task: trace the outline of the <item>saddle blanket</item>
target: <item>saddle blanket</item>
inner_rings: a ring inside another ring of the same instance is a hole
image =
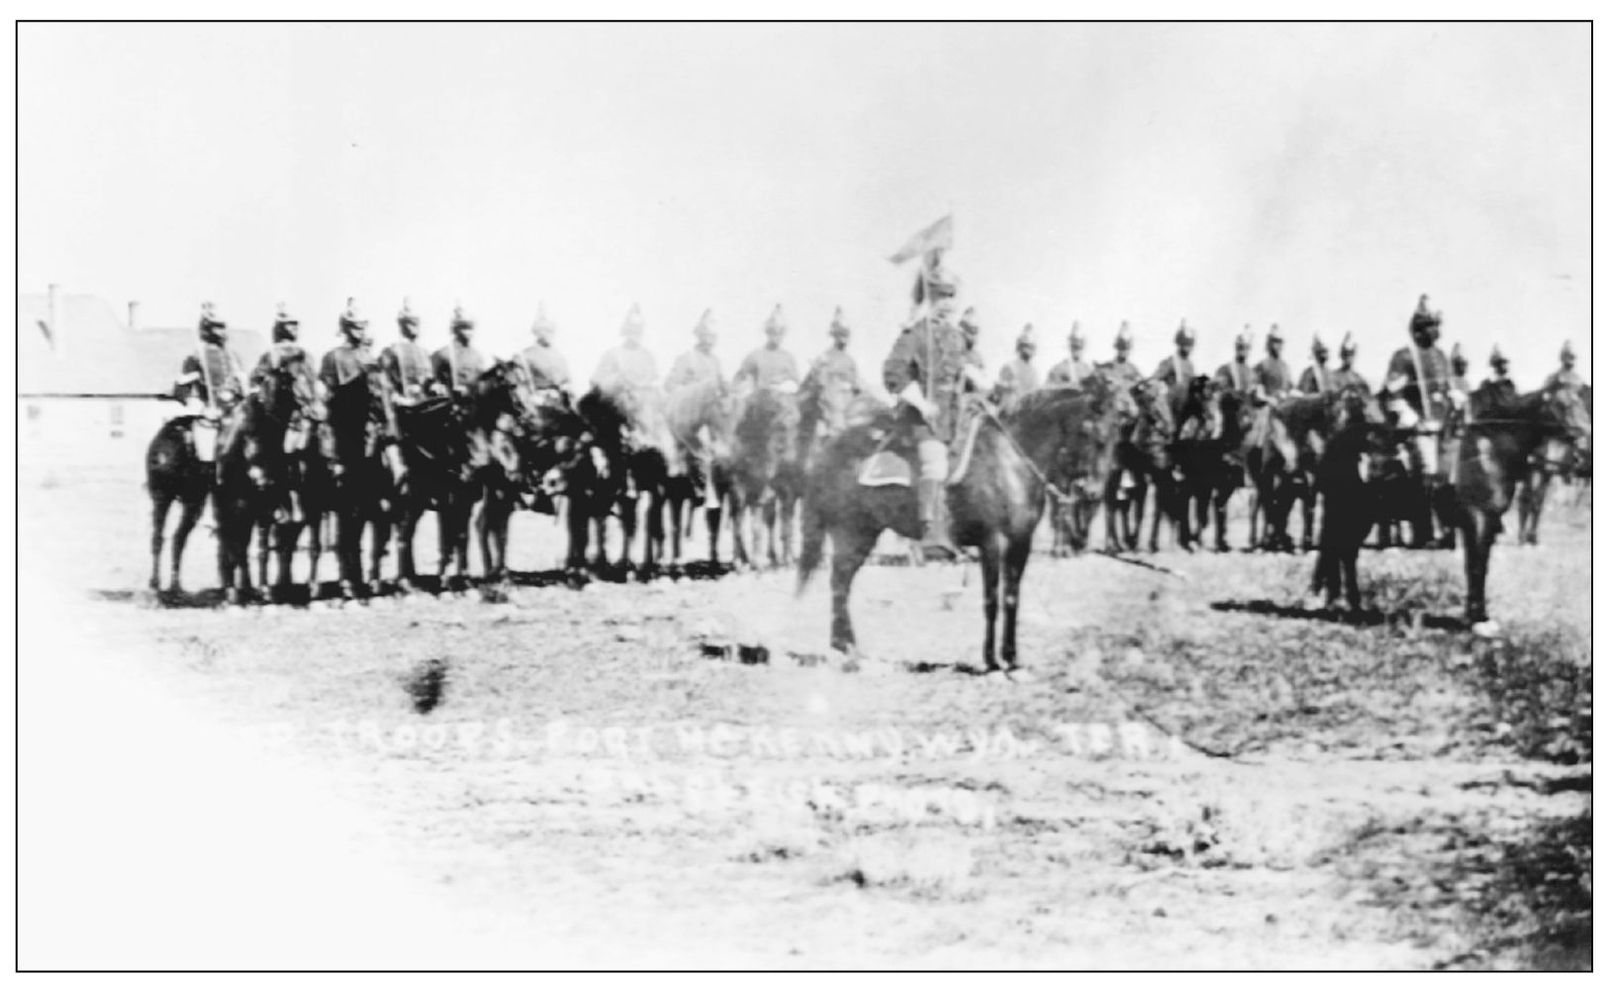
[[[881,449],[876,451],[862,463],[858,472],[858,483],[863,486],[913,486],[914,468],[906,458],[891,450]],[[958,482],[966,471],[969,464],[979,429],[983,422],[983,415],[977,415],[971,421],[966,431],[961,450],[947,480],[951,484]]]

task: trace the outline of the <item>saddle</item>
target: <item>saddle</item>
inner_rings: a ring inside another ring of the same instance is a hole
[[[913,486],[917,468],[913,460],[903,453],[887,447],[892,437],[886,437],[879,446],[860,466],[858,473],[858,483],[863,486]],[[980,428],[984,420],[983,414],[976,414],[968,423],[958,452],[954,454],[955,462],[947,479],[948,485],[957,483],[968,468]]]

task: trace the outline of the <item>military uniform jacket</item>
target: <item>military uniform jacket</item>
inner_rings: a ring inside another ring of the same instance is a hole
[[[1337,376],[1337,372],[1328,367],[1312,364],[1304,369],[1299,381],[1298,389],[1301,394],[1323,394],[1341,390],[1342,383]]]
[[[786,382],[798,383],[800,379],[796,362],[792,354],[779,348],[763,347],[752,352],[745,357],[735,377],[735,383],[742,383],[747,377],[760,389]]]
[[[1115,360],[1103,363],[1098,367],[1116,386],[1128,391],[1143,380],[1140,371],[1132,362]]]
[[[1573,369],[1562,368],[1550,374],[1546,379],[1544,385],[1545,389],[1551,389],[1563,387],[1578,390],[1582,388],[1584,383],[1580,375]]]
[[[1003,407],[1009,409],[1016,405],[1020,398],[1036,390],[1039,386],[1038,374],[1031,362],[1018,358],[1003,366],[998,379],[996,394]]]
[[[323,357],[317,378],[328,389],[332,391],[361,380],[368,384],[369,373],[375,365],[365,349],[351,346],[341,346],[328,351]]]
[[[1332,390],[1337,391],[1353,388],[1369,390],[1370,386],[1363,376],[1351,367],[1340,367],[1330,372]]]
[[[406,338],[389,346],[380,354],[380,364],[392,393],[414,399],[422,397],[433,374],[430,357],[422,346]]]
[[[1405,347],[1395,352],[1390,361],[1387,374],[1389,381],[1396,376],[1406,378],[1406,383],[1399,393],[1423,418],[1442,419],[1441,402],[1436,396],[1446,396],[1451,388],[1452,373],[1444,352],[1434,346],[1429,348]],[[1432,396],[1432,410],[1429,410],[1429,401],[1423,397],[1422,384]]]
[[[1256,388],[1257,380],[1254,369],[1243,361],[1233,361],[1220,366],[1216,373],[1215,380],[1232,391],[1245,394]]]
[[[1083,385],[1086,379],[1093,375],[1096,369],[1091,363],[1082,359],[1078,360],[1068,358],[1053,367],[1048,373],[1045,384],[1048,387],[1078,387]]]
[[[689,386],[721,381],[724,377],[717,356],[712,352],[702,351],[696,348],[679,356],[673,365],[666,379],[665,386],[668,392]]]
[[[202,342],[200,352],[187,355],[181,366],[181,376],[173,389],[173,398],[180,401],[194,399],[205,402],[209,400],[209,383],[214,395],[232,397],[237,400],[244,395],[243,368],[239,358],[224,345]]]
[[[816,411],[819,417],[825,417],[831,406],[842,406],[853,396],[861,394],[865,388],[854,360],[848,352],[835,348],[830,348],[814,360],[801,386],[802,404],[809,411]]]
[[[1196,375],[1195,370],[1190,359],[1177,354],[1161,361],[1154,377],[1163,381],[1173,390],[1185,389]]]
[[[532,385],[536,388],[568,388],[570,381],[568,365],[561,353],[549,345],[534,343],[519,354],[520,360],[530,375]]]
[[[1267,395],[1273,398],[1282,396],[1289,392],[1293,387],[1290,369],[1282,359],[1272,356],[1264,359],[1253,369],[1255,381]]]
[[[883,382],[887,391],[897,395],[914,381],[935,406],[934,419],[929,427],[919,427],[919,439],[924,437],[923,429],[929,429],[934,437],[946,442],[952,439],[960,409],[963,366],[969,363],[983,364],[968,357],[964,337],[955,325],[934,317],[925,317],[906,326],[896,340],[883,365]]]
[[[433,375],[439,384],[455,393],[468,392],[488,367],[485,356],[474,347],[454,342],[440,349],[431,356]]]
[[[638,392],[653,388],[657,383],[658,372],[652,354],[644,348],[622,345],[608,351],[603,355],[592,380],[593,385],[602,391],[611,393]]]
[[[294,341],[284,340],[274,343],[261,357],[250,376],[250,382],[254,385],[258,384],[267,374],[282,364],[295,361],[300,363],[302,373],[311,381],[314,375],[311,359],[306,350]]]

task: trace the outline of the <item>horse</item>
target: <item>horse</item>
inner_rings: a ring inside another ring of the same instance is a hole
[[[1303,527],[1301,548],[1306,551],[1313,549],[1315,490],[1314,471],[1330,432],[1338,392],[1289,396],[1271,405],[1258,454],[1254,457],[1253,476],[1266,525],[1262,545],[1270,550],[1292,551],[1296,548],[1288,529],[1292,506],[1301,502]]]
[[[182,591],[181,578],[182,559],[188,538],[199,520],[211,496],[216,479],[216,460],[202,459],[193,444],[190,432],[194,419],[189,416],[180,416],[166,421],[158,430],[148,447],[145,460],[147,489],[152,503],[151,571],[149,586],[153,591],[161,591],[161,559],[168,513],[176,501],[180,506],[180,516],[171,541],[171,569],[169,590],[176,595]]]
[[[1498,632],[1486,613],[1486,584],[1491,548],[1501,530],[1502,518],[1528,474],[1534,456],[1549,439],[1562,439],[1585,449],[1591,434],[1591,419],[1583,401],[1568,389],[1546,389],[1520,396],[1502,390],[1484,387],[1473,393],[1469,402],[1470,418],[1458,442],[1453,470],[1453,495],[1458,507],[1455,517],[1462,542],[1467,585],[1466,614],[1472,630],[1480,636],[1493,636]]]
[[[477,524],[486,579],[498,584],[508,579],[507,556],[510,520],[515,509],[529,499],[540,509],[552,510],[552,502],[560,487],[559,470],[580,445],[583,426],[566,393],[552,388],[534,392],[522,376],[525,370],[515,362],[502,362],[477,383],[477,426],[488,449],[488,460],[478,471],[483,500]]]
[[[1211,495],[1203,478],[1219,470],[1220,456],[1218,443],[1224,428],[1220,404],[1209,375],[1196,375],[1172,394],[1170,405],[1175,428],[1168,454],[1174,465],[1166,476],[1154,479],[1158,488],[1150,545],[1152,551],[1157,551],[1160,519],[1167,515],[1176,523],[1178,544],[1189,553],[1200,544],[1201,532],[1207,524]],[[1193,524],[1193,503],[1196,520]]]
[[[598,545],[596,565],[606,565],[606,519],[613,514],[619,519],[622,535],[622,567],[632,570],[631,553],[638,527],[640,500],[647,503],[642,570],[645,575],[654,567],[664,543],[662,507],[669,478],[683,475],[685,463],[678,452],[658,392],[608,392],[595,388],[583,395],[577,405],[597,453],[590,452],[573,464],[567,483],[576,489],[570,516],[571,541],[567,567],[585,567],[589,524],[596,530]]]
[[[1114,384],[1106,374],[1094,371],[1073,389],[1104,409],[1099,413],[1094,413],[1082,423],[1083,439],[1065,449],[1066,455],[1056,468],[1067,477],[1048,503],[1053,539],[1051,554],[1055,557],[1064,557],[1086,548],[1089,542],[1091,525],[1114,467],[1120,434],[1138,410],[1133,398],[1127,390]]]
[[[1104,411],[1081,389],[1056,388],[1025,395],[1010,420],[986,413],[976,418],[946,492],[951,539],[959,545],[980,550],[985,620],[984,661],[988,671],[1017,668],[1017,611],[1021,580],[1049,487],[1069,476],[1060,469],[1089,438],[1084,424]],[[858,476],[864,461],[887,445],[901,409],[884,409],[870,422],[853,426],[831,441],[807,477],[803,511],[803,537],[795,593],[799,597],[823,561],[826,541],[833,544],[831,646],[855,656],[856,639],[848,608],[851,583],[885,528],[915,540],[922,530],[916,494],[910,485],[864,486]],[[1004,609],[999,660],[996,638],[998,612]]]
[[[1577,445],[1567,439],[1551,438],[1546,440],[1534,457],[1527,476],[1518,489],[1517,503],[1519,520],[1518,535],[1521,544],[1537,546],[1538,542],[1538,527],[1551,484],[1556,477],[1568,483],[1581,473],[1587,453],[1579,453]]]
[[[259,377],[257,387],[244,398],[230,435],[219,456],[218,479],[214,491],[214,508],[218,526],[220,580],[228,603],[242,602],[253,595],[249,557],[252,530],[276,521],[275,512],[287,499],[288,479],[286,446],[287,436],[310,412],[315,400],[311,378],[299,359],[291,358],[268,367]]]
[[[1138,548],[1148,487],[1152,483],[1160,483],[1159,498],[1155,508],[1173,507],[1173,462],[1170,458],[1170,444],[1175,428],[1170,407],[1168,386],[1159,379],[1146,379],[1133,386],[1130,392],[1138,411],[1127,423],[1115,452],[1115,466],[1110,472],[1103,499],[1107,508],[1106,549],[1111,552],[1124,548],[1133,552]],[[1157,552],[1157,525],[1155,520],[1151,548]],[[1121,542],[1115,523],[1122,523],[1124,530]],[[1125,486],[1125,476],[1131,479],[1130,487]]]
[[[324,545],[324,518],[336,510],[338,476],[335,461],[335,443],[326,406],[315,400],[286,432],[276,479],[279,505],[266,513],[273,518],[259,523],[259,582],[268,585],[267,563],[271,551],[278,556],[278,572],[270,595],[284,599],[291,586],[294,553],[303,528],[309,533],[309,596],[315,599],[319,590],[319,567]]]
[[[438,576],[441,589],[461,590],[469,577],[469,522],[479,491],[474,472],[477,466],[470,433],[471,402],[464,396],[437,396],[413,405],[393,406],[406,470],[396,494],[396,526],[398,550],[398,588],[406,593],[418,583],[413,543],[418,522],[427,510],[436,510],[438,533]],[[447,573],[451,566],[458,570],[451,579]]]
[[[734,563],[756,566],[764,549],[769,564],[775,567],[780,563],[779,538],[782,564],[793,563],[793,522],[795,507],[802,492],[803,476],[798,460],[799,406],[792,393],[771,387],[757,389],[744,398],[734,431],[730,491]],[[752,541],[744,542],[746,529]]]
[[[1214,532],[1214,551],[1222,553],[1231,551],[1227,536],[1227,512],[1230,499],[1246,482],[1249,434],[1252,428],[1254,408],[1246,393],[1215,381],[1205,381],[1194,396],[1203,400],[1200,424],[1186,435],[1176,453],[1181,462],[1185,487],[1184,496],[1195,505],[1196,530],[1193,541],[1199,542],[1202,531],[1208,527],[1211,509]]]
[[[680,563],[686,516],[688,534],[692,533],[693,508],[702,504],[705,512],[710,562],[718,559],[718,539],[723,513],[723,502],[729,497],[731,480],[729,466],[736,413],[736,400],[723,380],[717,378],[685,386],[668,393],[666,403],[667,423],[682,459],[681,474],[668,478],[664,491],[664,505],[669,508],[671,521],[670,539],[672,563]]]
[[[327,476],[328,493],[322,502],[319,496],[309,493],[310,590],[316,597],[319,587],[317,568],[321,537],[320,512],[334,514],[339,591],[344,600],[358,597],[361,584],[370,595],[378,595],[383,586],[382,564],[398,521],[399,489],[394,473],[385,456],[388,445],[397,438],[399,410],[390,404],[381,380],[366,372],[363,384],[352,382],[331,392],[327,424],[320,429],[315,453],[310,451],[307,473],[319,478],[321,466]],[[363,562],[362,540],[366,527],[371,535],[367,573]],[[399,553],[403,554],[404,541],[399,541]],[[412,534],[400,537],[412,541]]]
[[[1329,436],[1314,469],[1315,487],[1323,507],[1317,555],[1309,591],[1327,607],[1336,606],[1345,591],[1348,610],[1357,613],[1361,608],[1357,569],[1358,553],[1376,519],[1376,511],[1381,506],[1380,484],[1371,479],[1391,442],[1381,405],[1368,391],[1353,385],[1328,400]]]

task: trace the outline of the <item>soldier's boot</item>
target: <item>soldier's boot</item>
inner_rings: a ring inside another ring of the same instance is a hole
[[[916,485],[921,526],[920,546],[926,559],[944,561],[954,561],[959,555],[950,541],[945,524],[943,509],[943,479],[919,478]]]

